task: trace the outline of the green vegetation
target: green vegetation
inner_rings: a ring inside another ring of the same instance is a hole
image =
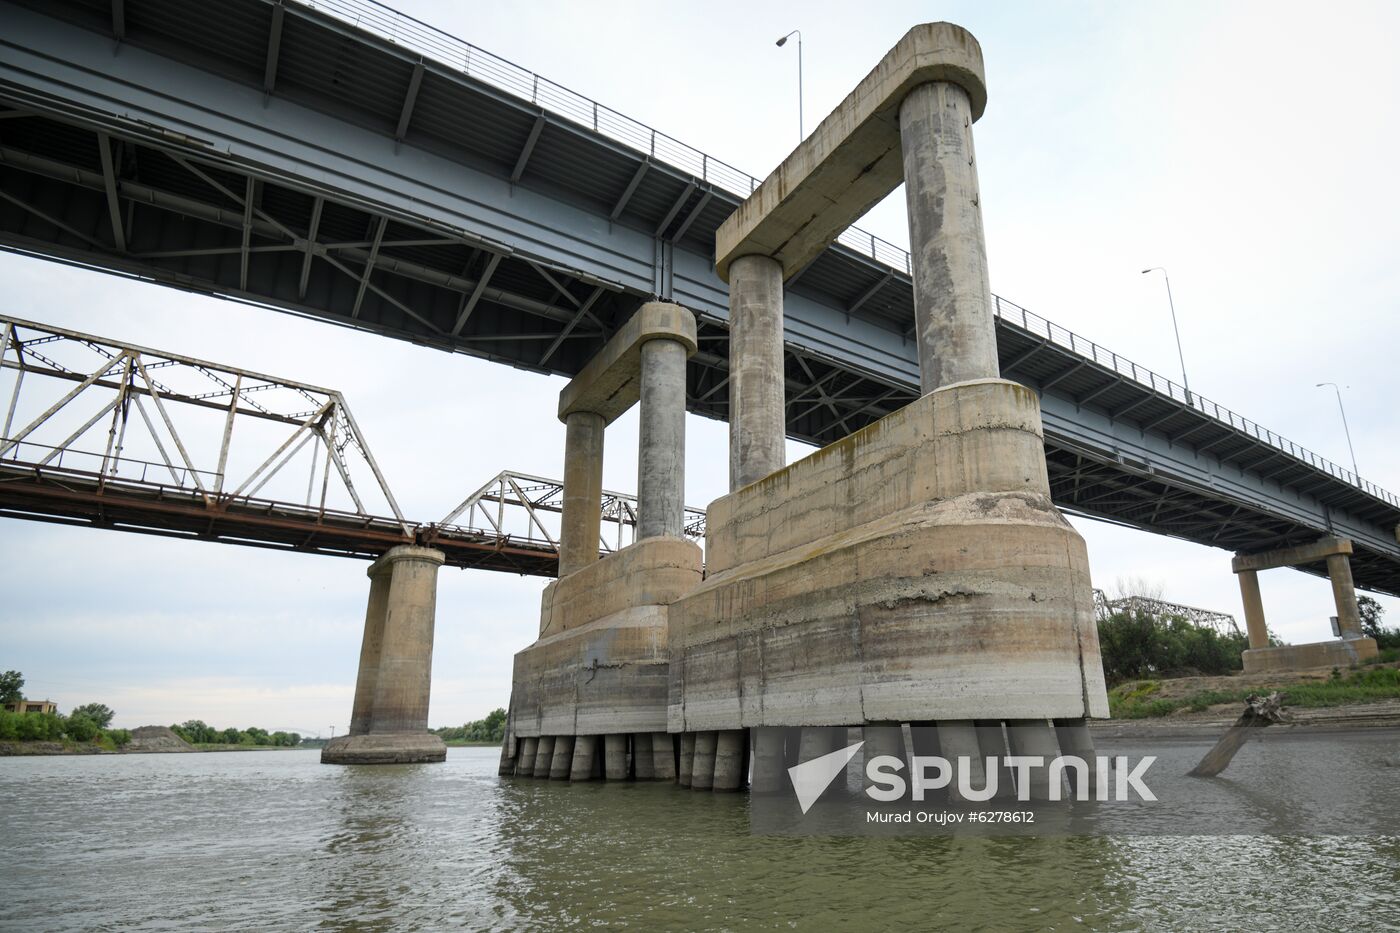
[[[1386,627],[1383,623],[1384,608],[1374,599],[1368,596],[1360,595],[1357,600],[1363,636],[1374,638],[1382,653],[1392,653],[1390,660],[1395,660],[1400,654],[1400,629]]]
[[[88,718],[100,729],[107,729],[114,715],[113,710],[104,704],[98,703],[88,703],[74,709],[70,716],[82,715]]]
[[[1215,704],[1240,703],[1250,694],[1278,691],[1286,707],[1328,707],[1400,697],[1400,671],[1395,668],[1372,667],[1354,671],[1345,675],[1335,668],[1330,679],[1275,687],[1260,686],[1225,690],[1201,690],[1186,696],[1171,698],[1158,697],[1161,685],[1158,681],[1125,682],[1109,691],[1110,714],[1113,718],[1134,719],[1167,716],[1183,710],[1200,712]]]
[[[507,712],[502,708],[497,708],[480,720],[469,722],[459,727],[443,727],[432,731],[441,737],[446,744],[453,745],[479,744],[492,745],[500,744],[503,740]]]
[[[0,706],[16,703],[22,698],[22,690],[25,678],[17,671],[11,670],[0,674]]]
[[[181,724],[174,724],[169,728],[190,745],[215,747],[224,746],[267,747],[295,747],[301,744],[302,738],[299,733],[279,731],[271,733],[256,726],[241,730],[232,727],[222,730],[217,730],[200,720],[189,720]]]
[[[1214,629],[1194,624],[1184,618],[1154,614],[1142,609],[1131,609],[1112,613],[1098,620],[1099,640],[1105,675],[1110,684],[1147,677],[1192,674],[1225,674],[1242,669],[1241,653],[1248,647],[1247,637],[1243,633],[1221,634]]]

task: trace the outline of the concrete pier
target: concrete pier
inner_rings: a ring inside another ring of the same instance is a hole
[[[906,777],[910,774],[909,763],[906,759],[902,731],[899,724],[886,723],[867,725],[862,729],[861,739],[864,743],[861,750],[863,767],[862,772],[864,786],[872,786],[868,776],[868,763],[879,757],[888,756],[905,763],[905,767],[899,772]]]
[[[558,736],[555,740],[548,777],[552,780],[568,780],[571,771],[575,741],[574,736]]]
[[[638,514],[637,535],[639,539],[665,536],[681,538],[684,528],[684,483],[686,387],[685,375],[687,347],[677,340],[653,339],[642,344],[638,473]]]
[[[571,412],[565,417],[566,431],[562,508],[559,547],[559,577],[564,577],[599,559],[600,546],[602,481],[605,429],[604,417],[596,412],[580,410]]]
[[[735,259],[728,267],[730,318],[729,381],[730,490],[736,490],[781,469],[785,463],[785,398],[783,336],[783,265],[767,256],[750,254]]]
[[[939,754],[953,765],[953,776],[948,789],[948,797],[954,801],[962,801],[967,799],[962,792],[963,787],[975,792],[983,790],[986,785],[986,774],[985,763],[977,728],[972,721],[939,721],[936,730],[939,746]]]
[[[960,84],[939,80],[913,88],[900,104],[899,121],[911,247],[916,333],[923,393],[964,380],[999,377],[997,350],[972,133],[973,111],[970,93]],[[964,72],[960,83],[980,82],[980,75]]]
[[[446,748],[439,737],[427,731],[434,624],[437,573],[446,556],[434,549],[405,545],[391,548],[367,570],[371,582],[350,733],[333,739],[322,749],[321,762],[337,764],[367,764],[437,762],[445,760]]]
[[[652,733],[639,733],[632,736],[632,747],[633,775],[637,781],[651,781],[655,779],[655,764],[653,754]]]
[[[712,790],[714,783],[716,752],[718,735],[713,731],[698,732],[695,737],[694,754],[690,785],[693,790]]]
[[[515,775],[519,777],[529,777],[533,775],[534,764],[538,748],[538,737],[528,737],[518,740],[518,751],[516,761]]]
[[[677,776],[675,749],[675,738],[669,734],[664,732],[658,732],[651,735],[654,780],[675,783]]]
[[[1250,644],[1242,656],[1244,672],[1285,671],[1330,667],[1347,667],[1377,657],[1379,652],[1376,640],[1363,636],[1350,563],[1353,545],[1350,539],[1328,536],[1311,543],[1256,553],[1235,555],[1231,566],[1239,579]],[[1333,593],[1340,639],[1295,645],[1269,646],[1267,638],[1267,629],[1257,576],[1258,571],[1280,567],[1314,566],[1325,563]]]
[[[1028,796],[1031,801],[1043,801],[1051,799],[1050,789],[1051,785],[1049,765],[1061,753],[1053,727],[1044,720],[1017,720],[1006,723],[1010,754],[1014,756],[1041,758],[1041,764],[1013,770],[1017,776],[1024,775],[1027,787],[1024,791],[1019,780],[1016,785],[1018,799]],[[1062,785],[1056,795],[1056,799],[1065,800],[1066,796]],[[1055,779],[1058,783],[1064,781],[1060,774],[1056,772]]]
[[[725,730],[717,733],[714,769],[712,786],[715,792],[730,792],[742,790],[746,782],[746,756],[748,740],[747,730]]]
[[[696,738],[695,733],[691,732],[681,734],[680,742],[679,769],[677,783],[682,787],[690,787],[692,783]]]
[[[785,731],[782,727],[761,726],[751,729],[753,743],[753,772],[750,791],[758,794],[774,794],[787,789],[786,764],[784,744]]]
[[[553,753],[556,736],[542,736],[539,740],[531,777],[548,779],[553,759]]]
[[[628,777],[628,759],[627,736],[623,734],[608,734],[603,737],[604,751],[604,770],[606,781],[625,781]]]
[[[593,780],[599,736],[582,735],[575,738],[569,776],[570,782],[581,782]]]
[[[1079,773],[1073,769],[1066,769],[1065,774],[1070,794],[1077,798],[1095,799],[1097,795],[1097,772],[1095,751],[1086,719],[1060,719],[1053,722],[1060,756],[1075,757],[1085,762],[1085,789],[1081,792]]]

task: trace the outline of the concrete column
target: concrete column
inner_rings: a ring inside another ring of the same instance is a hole
[[[721,730],[717,735],[713,781],[713,790],[717,792],[739,791],[745,785],[745,755],[747,747],[747,730]]]
[[[383,637],[384,622],[387,614],[391,575],[390,568],[376,563],[370,567],[370,592],[368,602],[349,735],[359,735],[368,733],[372,724],[373,708]]]
[[[995,758],[998,762],[996,791],[994,799],[1015,798],[1016,790],[1013,773],[1005,761],[1008,754],[1007,738],[1003,730],[1003,722],[999,720],[976,720],[975,723],[985,768],[986,759]]]
[[[538,745],[538,737],[528,737],[519,740],[519,748],[516,761],[515,775],[525,777],[532,776]]]
[[[637,781],[650,781],[655,779],[655,767],[653,753],[651,733],[640,733],[632,735],[632,746],[633,772]]]
[[[659,781],[676,782],[676,766],[674,737],[667,733],[662,732],[651,734],[654,778]]]
[[[1268,646],[1268,634],[1257,572],[1252,570],[1245,570],[1237,573],[1241,593],[1250,649],[1264,648]]]
[[[563,577],[587,566],[599,558],[600,545],[602,480],[605,428],[606,422],[602,415],[586,411],[575,411],[566,416],[566,439],[560,538],[559,576]]]
[[[332,740],[322,749],[322,763],[359,764],[436,762],[446,759],[446,749],[439,737],[427,731],[437,574],[446,556],[435,549],[406,545],[393,547],[368,568],[371,587],[352,717],[352,732]]]
[[[1097,774],[1095,750],[1087,721],[1082,719],[1058,719],[1054,721],[1056,737],[1059,747],[1059,752],[1062,756],[1079,758],[1084,761],[1087,769],[1086,780],[1086,793],[1088,799],[1094,799],[1097,793]],[[1066,769],[1065,774],[1071,794],[1078,798],[1081,794],[1077,772],[1072,769]]]
[[[540,736],[538,744],[535,759],[532,770],[532,776],[536,778],[548,778],[553,758],[553,754],[556,738],[552,736]]]
[[[1339,627],[1343,639],[1363,638],[1359,612],[1349,558],[1346,554],[1332,554],[1327,559],[1327,566],[1337,612]]]
[[[695,749],[695,733],[691,732],[681,733],[680,746],[678,784],[683,787],[691,786],[693,774],[693,765]]]
[[[905,761],[902,729],[898,723],[885,723],[883,724],[870,724],[863,727],[861,737],[864,743],[862,750],[863,759],[862,780],[863,786],[872,786],[868,776],[868,763],[877,757],[886,756],[892,757],[900,761]],[[908,778],[911,773],[906,760],[904,768],[899,771],[901,775]]]
[[[917,341],[923,393],[960,381],[1000,376],[972,131],[973,109],[968,92],[956,84],[939,81],[913,88],[900,105],[899,119],[911,245]]]
[[[835,750],[844,730],[837,727],[803,727],[800,734],[799,761],[804,763],[827,754]]]
[[[1054,730],[1046,720],[1015,720],[1007,722],[1007,734],[1011,754],[1018,756],[1040,757],[1043,761],[1039,766],[1030,768],[1028,774],[1028,794],[1031,801],[1050,800],[1049,764],[1059,755],[1059,747]],[[1026,795],[1018,785],[1015,789],[1019,798]],[[1065,799],[1064,789],[1060,787],[1059,799]],[[1056,781],[1063,781],[1063,777],[1057,774]]]
[[[771,794],[781,792],[785,786],[786,768],[784,753],[784,729],[780,727],[757,727],[752,730],[753,738],[753,774],[750,792],[757,794]]]
[[[511,753],[512,739],[508,734],[503,741],[498,767],[498,776],[507,776],[514,773],[516,759]],[[517,742],[515,751],[518,755],[518,744]]]
[[[445,558],[443,553],[432,549],[404,546],[392,549],[375,564],[386,563],[392,570],[373,705],[371,732],[427,732],[437,573]]]
[[[972,721],[960,720],[956,721],[941,721],[936,725],[940,754],[952,764],[954,775],[949,787],[950,800],[959,801],[964,799],[960,789],[962,782],[973,791],[984,789],[986,780],[985,767],[977,728]]]
[[[609,734],[604,737],[604,768],[606,781],[624,781],[628,778],[627,759],[627,736],[623,734]]]
[[[555,740],[548,777],[552,780],[568,780],[572,763],[575,740],[573,736],[558,736]]]
[[[641,345],[640,408],[638,474],[638,539],[661,536],[681,537],[684,525],[684,482],[686,371],[687,349],[679,340],[652,339]]]
[[[783,279],[781,263],[764,255],[746,255],[734,260],[729,267],[730,342],[729,351],[730,491],[737,490],[785,467],[785,392],[783,339]]]
[[[593,775],[598,737],[591,735],[582,735],[575,738],[569,776],[570,782],[580,782],[592,780]]]
[[[715,761],[717,742],[717,733],[712,731],[696,733],[694,757],[691,776],[691,788],[697,790],[712,790],[714,781]]]

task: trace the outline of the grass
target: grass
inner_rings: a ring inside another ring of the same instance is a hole
[[[1228,690],[1204,690],[1179,698],[1162,698],[1152,696],[1161,689],[1157,681],[1133,681],[1118,685],[1109,692],[1110,713],[1113,718],[1134,719],[1162,717],[1184,710],[1199,712],[1217,704],[1243,702],[1248,695],[1277,689],[1286,707],[1312,708],[1329,707],[1386,699],[1400,698],[1400,670],[1393,668],[1370,668],[1353,671],[1345,675],[1335,668],[1331,679],[1276,688],[1262,687]]]

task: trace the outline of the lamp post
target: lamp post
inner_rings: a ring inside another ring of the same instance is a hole
[[[1353,463],[1353,472],[1357,479],[1360,480],[1359,471],[1350,434],[1342,398],[1340,394],[1340,388],[1335,382],[1317,383],[1315,387],[1322,387],[1329,386],[1334,388],[1348,444],[1349,450]]]
[[[1193,403],[1189,386],[1181,343],[1168,274],[1163,267],[1152,267],[1142,270],[1142,274],[1147,274],[1153,271],[1162,271],[1168,296],[1174,331],[1177,344],[1187,404],[1192,407]]]
[[[802,38],[800,30],[796,29],[776,41],[776,46],[780,47],[784,46],[789,38],[795,35],[797,37],[798,59],[799,110],[799,140],[805,139],[805,131],[803,117],[803,87],[802,64]]]

